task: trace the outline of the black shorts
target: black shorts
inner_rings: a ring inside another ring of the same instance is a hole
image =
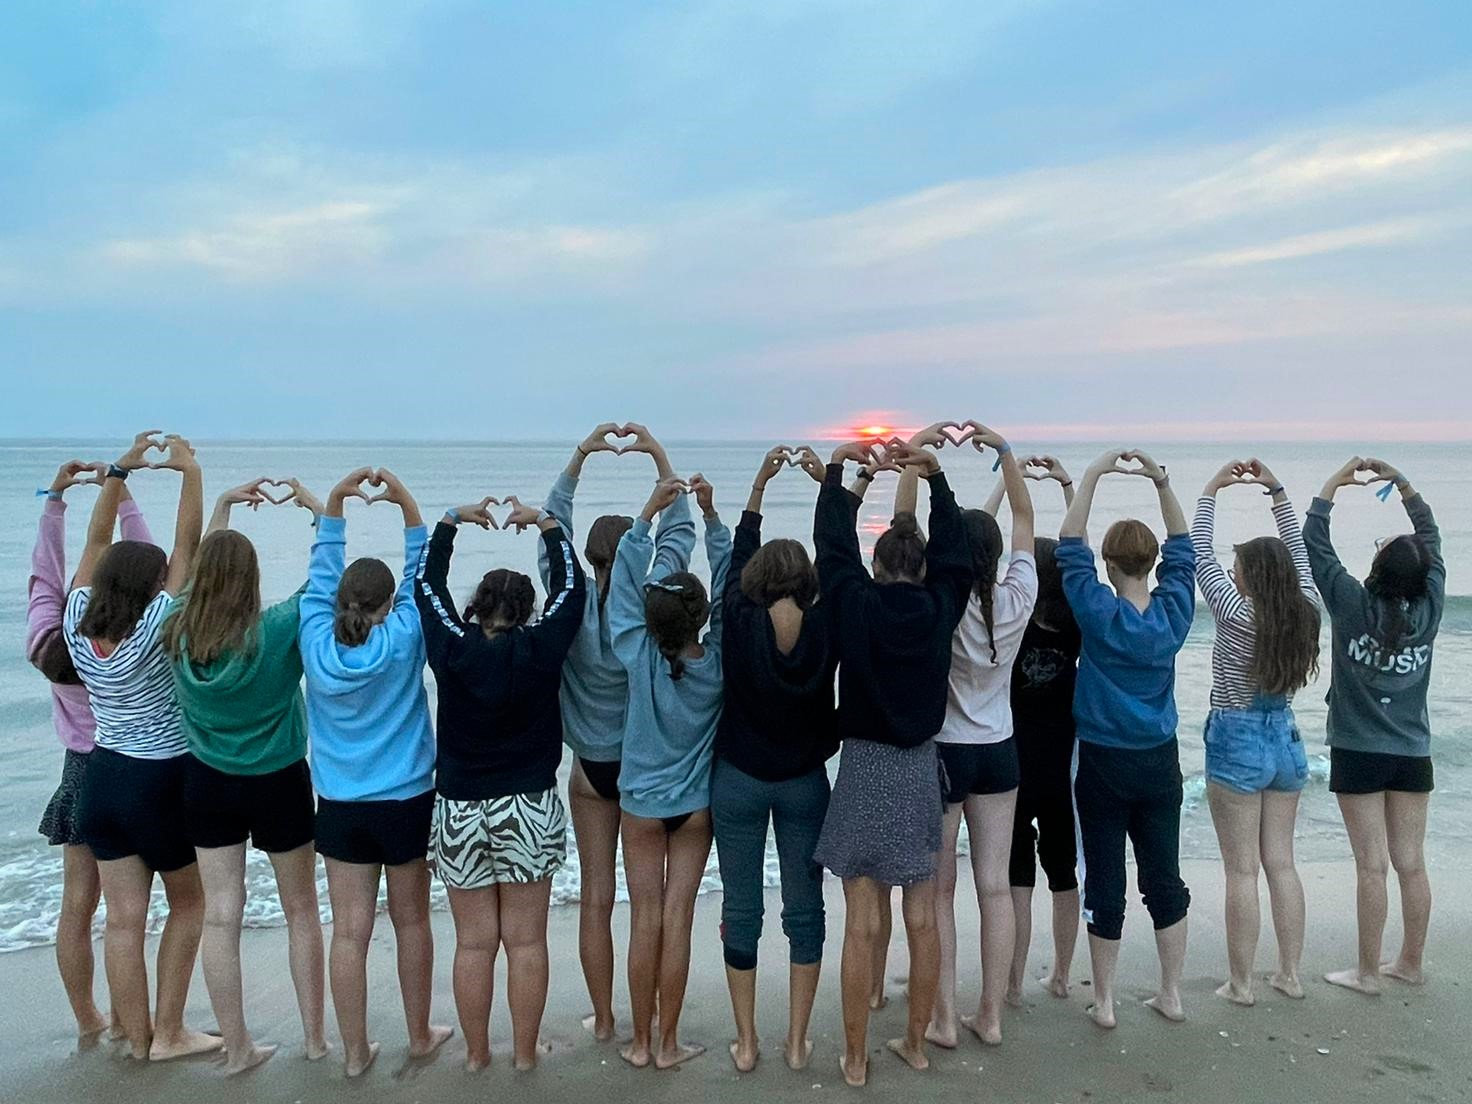
[[[607,801],[619,802],[621,794],[619,787],[620,761],[592,761],[579,756],[578,761],[591,786],[600,797]]]
[[[185,769],[184,806],[187,838],[194,847],[209,849],[239,845],[249,840],[259,850],[269,853],[288,852],[313,841],[314,801],[310,773],[305,759],[264,775],[238,775],[222,772],[189,755]]]
[[[327,858],[346,863],[396,866],[425,859],[428,854],[436,792],[432,789],[404,800],[336,801],[322,798],[318,801],[315,844],[317,852]]]
[[[185,830],[184,797],[185,756],[159,760],[133,758],[105,748],[97,748],[89,754],[79,804],[80,835],[99,861],[111,861],[136,856],[152,871],[166,873],[185,868],[197,860]]]
[[[948,805],[961,804],[969,795],[1002,794],[1017,788],[1021,779],[1015,738],[1009,738],[1001,743],[981,744],[936,743],[942,770],[944,802]]]
[[[1330,747],[1330,778],[1329,787],[1331,792],[1355,795],[1391,791],[1415,793],[1431,793],[1434,787],[1432,758],[1362,751]]]

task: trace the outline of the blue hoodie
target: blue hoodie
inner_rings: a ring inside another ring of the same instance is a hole
[[[405,569],[388,616],[359,647],[343,646],[334,636],[336,595],[345,564],[346,526],[343,517],[321,517],[311,555],[308,586],[301,600],[299,642],[305,674],[311,774],[319,796],[334,801],[405,800],[434,788],[435,743],[423,674],[426,660],[421,624],[413,593],[415,572],[428,535],[424,525],[405,529]]]
[[[621,756],[628,691],[628,675],[614,653],[607,614],[594,581],[590,578],[584,595],[582,619],[563,668],[560,696],[564,742],[576,755],[591,762],[618,762]],[[695,542],[695,529],[687,497],[683,496],[662,514],[654,543],[652,575],[656,578],[688,569]],[[556,479],[543,508],[560,523],[569,540],[572,536],[573,499],[578,480],[562,472]],[[546,593],[552,593],[546,549],[539,541],[539,570]]]
[[[1193,622],[1195,595],[1195,558],[1189,535],[1179,534],[1165,540],[1150,602],[1143,614],[1099,580],[1092,550],[1079,537],[1060,539],[1055,555],[1065,591],[1083,640],[1073,704],[1078,739],[1096,745],[1139,750],[1158,746],[1174,738],[1179,720],[1174,698],[1175,659]]]
[[[647,631],[645,620],[645,586],[666,576],[657,563],[649,568],[654,551],[649,523],[640,517],[619,544],[606,606],[614,652],[628,672],[628,701],[619,784],[623,811],[646,818],[675,817],[709,807],[713,744],[723,705],[723,671],[721,658],[722,596],[732,551],[731,531],[717,518],[706,521],[706,547],[712,575],[710,593],[714,595],[702,658],[686,662],[681,679],[671,678],[670,665]]]

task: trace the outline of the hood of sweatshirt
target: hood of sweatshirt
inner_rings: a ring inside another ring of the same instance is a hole
[[[390,619],[373,627],[364,643],[354,647],[345,646],[331,636],[303,657],[313,693],[336,696],[358,693],[404,663],[423,668],[424,648],[417,612],[410,609],[412,616],[398,617],[391,615]]]

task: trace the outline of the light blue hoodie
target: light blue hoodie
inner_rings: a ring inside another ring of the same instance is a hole
[[[364,644],[350,648],[337,641],[334,634],[336,595],[345,564],[346,526],[343,517],[321,517],[311,555],[308,586],[301,600],[299,642],[305,672],[310,764],[315,789],[321,797],[336,801],[404,800],[433,789],[435,745],[423,673],[426,661],[420,618],[413,596],[414,575],[428,535],[424,525],[405,529],[405,569],[387,619],[373,628]]]
[[[731,531],[718,519],[706,520],[706,548],[712,576],[709,594],[714,595],[702,658],[686,662],[681,679],[672,678],[669,664],[647,631],[645,620],[645,586],[668,575],[657,562],[649,569],[654,550],[649,523],[640,517],[620,541],[606,607],[615,654],[628,672],[628,702],[619,785],[623,811],[647,818],[675,817],[709,807],[714,738],[723,706],[722,631],[722,601],[732,550]]]
[[[600,606],[598,589],[591,578],[585,594],[583,618],[563,669],[560,697],[565,744],[578,756],[592,762],[618,762],[621,758],[629,680],[613,649],[606,608]],[[653,547],[654,565],[650,570],[655,578],[688,569],[695,542],[695,529],[687,496],[683,496],[662,514]],[[573,498],[579,480],[562,472],[555,481],[543,508],[560,523],[565,533],[572,539]],[[539,567],[544,587],[551,594],[545,548],[539,550]]]

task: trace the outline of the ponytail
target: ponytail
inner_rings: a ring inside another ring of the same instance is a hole
[[[661,654],[669,663],[671,680],[678,681],[683,677],[685,666],[683,651],[698,640],[698,634],[709,618],[710,604],[704,586],[698,578],[689,572],[677,572],[656,583],[645,585],[645,614],[646,628]]]

